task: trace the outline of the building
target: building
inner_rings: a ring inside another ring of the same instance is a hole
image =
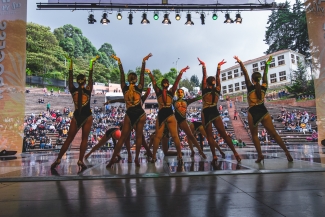
[[[243,63],[247,70],[250,77],[251,78],[252,73],[257,71],[263,74],[265,62],[271,54],[273,59],[270,65],[268,75],[268,86],[271,87],[282,86],[291,83],[291,76],[292,72],[298,68],[298,61],[304,62],[304,55],[298,53],[288,49],[286,50],[282,50],[274,53],[259,57],[253,60],[243,61]],[[240,93],[246,91],[246,86],[244,76],[238,63],[237,64],[229,68],[222,70],[220,74],[221,86],[221,91],[222,95],[226,95]]]

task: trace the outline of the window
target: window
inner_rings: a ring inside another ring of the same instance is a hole
[[[223,90],[223,94],[226,94],[227,92],[227,90]]]
[[[235,87],[235,91],[239,91],[241,89],[239,87]]]
[[[274,74],[270,74],[270,77],[271,83],[276,83],[277,82],[276,73],[272,73]]]
[[[244,74],[242,70],[241,71],[241,75],[239,76],[243,76]]]
[[[232,79],[232,71],[227,72],[228,76],[228,79]]]
[[[282,56],[278,56],[278,65],[284,65],[285,64],[284,55],[280,55]]]
[[[262,70],[266,69],[265,68],[265,65],[266,61],[262,61],[261,63],[260,61],[261,69]]]
[[[299,62],[300,58],[301,57],[297,56],[296,57],[297,62]]]
[[[233,91],[233,89],[229,89],[229,93],[232,93]]]
[[[280,81],[282,81],[286,80],[286,71],[282,71],[280,72],[279,73],[279,77]]]
[[[242,86],[242,90],[245,90],[246,88],[246,86]]]
[[[246,85],[244,80],[243,82],[242,80],[241,84],[244,85]]]
[[[227,78],[226,77],[222,77],[222,81],[225,81]]]
[[[227,86],[229,87],[227,88],[232,88],[234,86],[231,84]]]
[[[291,54],[291,62],[295,64],[295,58],[294,54]]]
[[[245,81],[242,81],[241,84],[241,88],[242,90],[246,89],[246,85]]]
[[[235,78],[239,76],[238,69],[234,70],[234,76]]]
[[[272,60],[270,64],[270,68],[275,67],[275,58],[272,58]]]
[[[239,82],[237,83],[235,83],[235,87],[239,87]]]
[[[223,86],[222,88],[223,90],[228,88],[226,87],[228,86]]]
[[[222,73],[221,75],[222,77],[226,77],[226,73]]]
[[[252,65],[253,67],[253,72],[255,72],[259,71],[258,67],[258,63],[256,63]]]

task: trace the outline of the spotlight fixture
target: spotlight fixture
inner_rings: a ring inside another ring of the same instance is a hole
[[[142,18],[141,24],[146,25],[146,24],[150,24],[150,22],[147,18],[147,14],[145,13],[144,12],[142,16],[143,20]]]
[[[181,18],[180,14],[178,12],[175,17],[175,18],[178,22]]]
[[[109,23],[110,23],[110,21],[107,17],[107,13],[103,13],[102,18],[100,22],[101,24],[106,25]]]
[[[225,16],[226,20],[225,19],[224,23],[234,23],[234,22],[230,17],[229,13],[228,12]]]
[[[187,15],[187,20],[185,24],[185,25],[189,26],[194,25],[194,22],[191,21],[191,15],[189,12]]]
[[[118,11],[117,18],[119,20],[123,19],[122,18],[122,14],[119,12]]]
[[[94,19],[94,14],[89,14],[88,19],[88,24],[95,24],[93,23],[97,22],[95,18]]]
[[[202,12],[200,16],[202,26],[203,25],[205,25],[205,14]]]
[[[236,18],[234,22],[237,24],[241,24],[242,23],[242,19],[240,13],[238,13],[237,15],[236,13]]]
[[[165,15],[164,13],[164,18],[162,22],[162,24],[166,25],[170,25],[171,23],[170,18],[169,20],[169,15],[167,12]]]
[[[129,25],[130,25],[134,24],[132,22],[133,16],[131,12],[130,12],[128,16],[129,21]]]
[[[216,13],[215,12],[212,16],[213,21],[214,20],[217,20],[218,17]]]
[[[158,20],[159,18],[159,13],[158,12],[154,12],[154,17],[153,15],[154,20]]]

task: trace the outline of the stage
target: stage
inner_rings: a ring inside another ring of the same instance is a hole
[[[311,172],[325,171],[325,147],[321,147],[316,144],[308,145],[287,145],[287,146],[295,162],[288,162],[284,153],[279,146],[271,145],[266,145],[262,146],[262,150],[265,157],[265,163],[254,163],[257,158],[257,154],[253,146],[237,149],[242,159],[241,163],[237,163],[230,149],[222,148],[226,154],[226,158],[222,159],[220,155],[217,164],[211,164],[212,158],[211,152],[205,147],[205,152],[208,158],[205,160],[196,155],[192,159],[189,155],[190,151],[186,149],[182,149],[184,162],[182,165],[178,165],[176,158],[171,156],[165,157],[160,149],[158,151],[158,160],[155,164],[148,162],[143,150],[140,152],[141,161],[141,166],[136,168],[134,163],[128,163],[126,151],[121,153],[122,160],[114,165],[112,169],[107,169],[106,165],[112,154],[112,150],[95,152],[84,162],[88,167],[86,170],[79,172],[77,167],[78,151],[69,151],[63,158],[61,163],[56,170],[51,170],[50,166],[55,160],[58,153],[53,151],[44,151],[24,153],[20,155],[12,156],[0,157],[0,181],[4,182],[11,181],[34,181],[57,180],[81,180],[104,179],[127,178],[185,177],[192,176],[210,176],[232,174],[257,174],[280,173]]]

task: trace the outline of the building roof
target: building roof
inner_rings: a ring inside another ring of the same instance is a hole
[[[254,59],[245,61],[242,61],[244,65],[246,65],[254,63],[265,60],[267,60],[269,56],[274,56],[284,53],[291,51],[291,52],[295,53],[299,54],[298,53],[289,49],[284,49],[286,50],[282,50],[272,53],[273,54],[268,54]],[[237,64],[233,66],[226,69],[221,70],[222,72],[232,70],[240,67],[239,64]],[[300,55],[302,55],[301,53]]]

